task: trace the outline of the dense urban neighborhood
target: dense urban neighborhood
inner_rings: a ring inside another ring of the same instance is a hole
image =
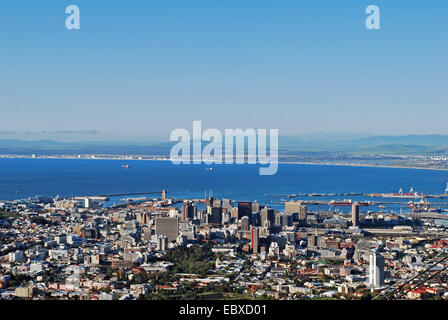
[[[362,204],[350,201],[349,212],[311,210],[305,201],[287,199],[282,210],[275,210],[256,201],[235,202],[229,199],[215,199],[210,196],[200,199],[170,199],[164,190],[159,198],[134,198],[109,206],[103,206],[104,197],[87,197],[53,198],[41,196],[22,200],[0,202],[0,298],[6,300],[14,299],[127,300],[150,299],[373,299],[385,295],[398,299],[448,299],[448,283],[443,271],[447,264],[443,256],[448,245],[448,239],[444,238],[445,227],[428,214],[399,214],[391,212],[359,211]],[[427,279],[423,281],[405,282],[425,270]]]

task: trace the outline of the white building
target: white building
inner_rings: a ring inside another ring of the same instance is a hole
[[[369,259],[370,263],[369,268],[368,287],[375,289],[381,288],[384,284],[384,257],[376,252],[372,252],[369,257]]]
[[[269,248],[269,251],[268,256],[270,257],[279,256],[279,247],[277,242],[272,242]]]
[[[11,251],[8,255],[10,263],[11,262],[23,261],[24,259],[24,255],[22,251],[16,250],[18,251],[12,252]]]

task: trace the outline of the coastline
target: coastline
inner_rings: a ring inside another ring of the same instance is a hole
[[[122,156],[108,155],[92,155],[72,156],[68,155],[64,156],[39,156],[35,157],[27,155],[0,155],[0,160],[5,159],[27,159],[42,160],[46,159],[59,160],[104,160],[127,161],[171,161],[171,158],[161,157],[156,157],[136,155],[128,155]],[[423,170],[444,171],[448,171],[448,168],[423,167],[415,166],[393,165],[377,164],[341,162],[320,162],[288,161],[280,160],[277,164],[288,164],[311,165],[334,166],[366,167],[390,168],[399,169],[412,169]]]
[[[377,165],[373,164],[351,163],[335,163],[327,162],[323,163],[317,162],[298,162],[294,161],[290,162],[279,161],[279,163],[286,164],[295,164],[316,165],[338,166],[343,166],[364,167],[372,167],[385,168],[406,169],[416,169],[423,170],[444,171],[448,171],[448,168],[435,168],[423,167],[411,166],[389,165]]]

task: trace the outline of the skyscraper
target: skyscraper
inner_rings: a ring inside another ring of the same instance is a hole
[[[252,227],[251,232],[251,242],[252,252],[255,254],[257,254],[259,249],[259,228],[257,227]]]
[[[214,200],[213,196],[210,196],[209,198],[205,200],[206,207],[213,207]]]
[[[307,206],[303,205],[302,204],[299,208],[299,220],[304,221],[306,221],[307,217]]]
[[[266,227],[267,225],[272,226],[275,224],[275,211],[274,209],[265,207],[261,211],[261,226]]]
[[[252,213],[259,212],[260,210],[260,204],[255,200],[253,204],[252,202]]]
[[[181,221],[184,222],[185,222],[189,219],[193,219],[196,215],[196,211],[197,209],[193,204],[189,203],[184,203],[182,207]]]
[[[288,201],[290,202],[285,202],[285,213],[290,214],[298,214],[298,217],[299,221],[304,221],[306,220],[307,210],[307,206],[303,205],[302,204],[300,201]]]
[[[222,208],[220,207],[211,207],[210,209],[210,213],[208,216],[208,223],[210,224],[221,225],[222,223]]]
[[[178,218],[160,217],[156,218],[156,233],[159,237],[159,235],[163,235],[167,237],[168,238],[168,242],[175,241],[177,238],[179,231],[179,223]]]
[[[238,219],[240,219],[244,216],[246,216],[250,217],[252,213],[252,203],[250,202],[238,202]]]
[[[241,230],[244,231],[249,231],[250,221],[249,222],[249,217],[245,216],[243,217],[242,217],[240,221],[241,221]]]
[[[381,288],[384,284],[384,257],[376,252],[372,252],[369,257],[370,263],[369,268],[368,287],[376,289]]]
[[[352,205],[352,224],[355,228],[356,227],[359,225],[359,204],[358,202],[354,202]]]
[[[301,202],[297,201],[287,201],[289,202],[285,202],[285,213],[299,213],[300,211]]]

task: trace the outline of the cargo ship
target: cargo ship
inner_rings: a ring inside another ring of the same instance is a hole
[[[413,213],[440,213],[443,211],[439,208],[432,208],[430,204],[430,203],[423,201],[423,199],[419,201],[421,202],[415,202],[409,201],[409,206],[412,210]]]
[[[424,197],[424,195],[419,193],[419,192],[414,191],[412,187],[408,193],[403,192],[402,188],[401,187],[398,193],[373,193],[368,196],[374,197],[393,198],[420,198]]]

